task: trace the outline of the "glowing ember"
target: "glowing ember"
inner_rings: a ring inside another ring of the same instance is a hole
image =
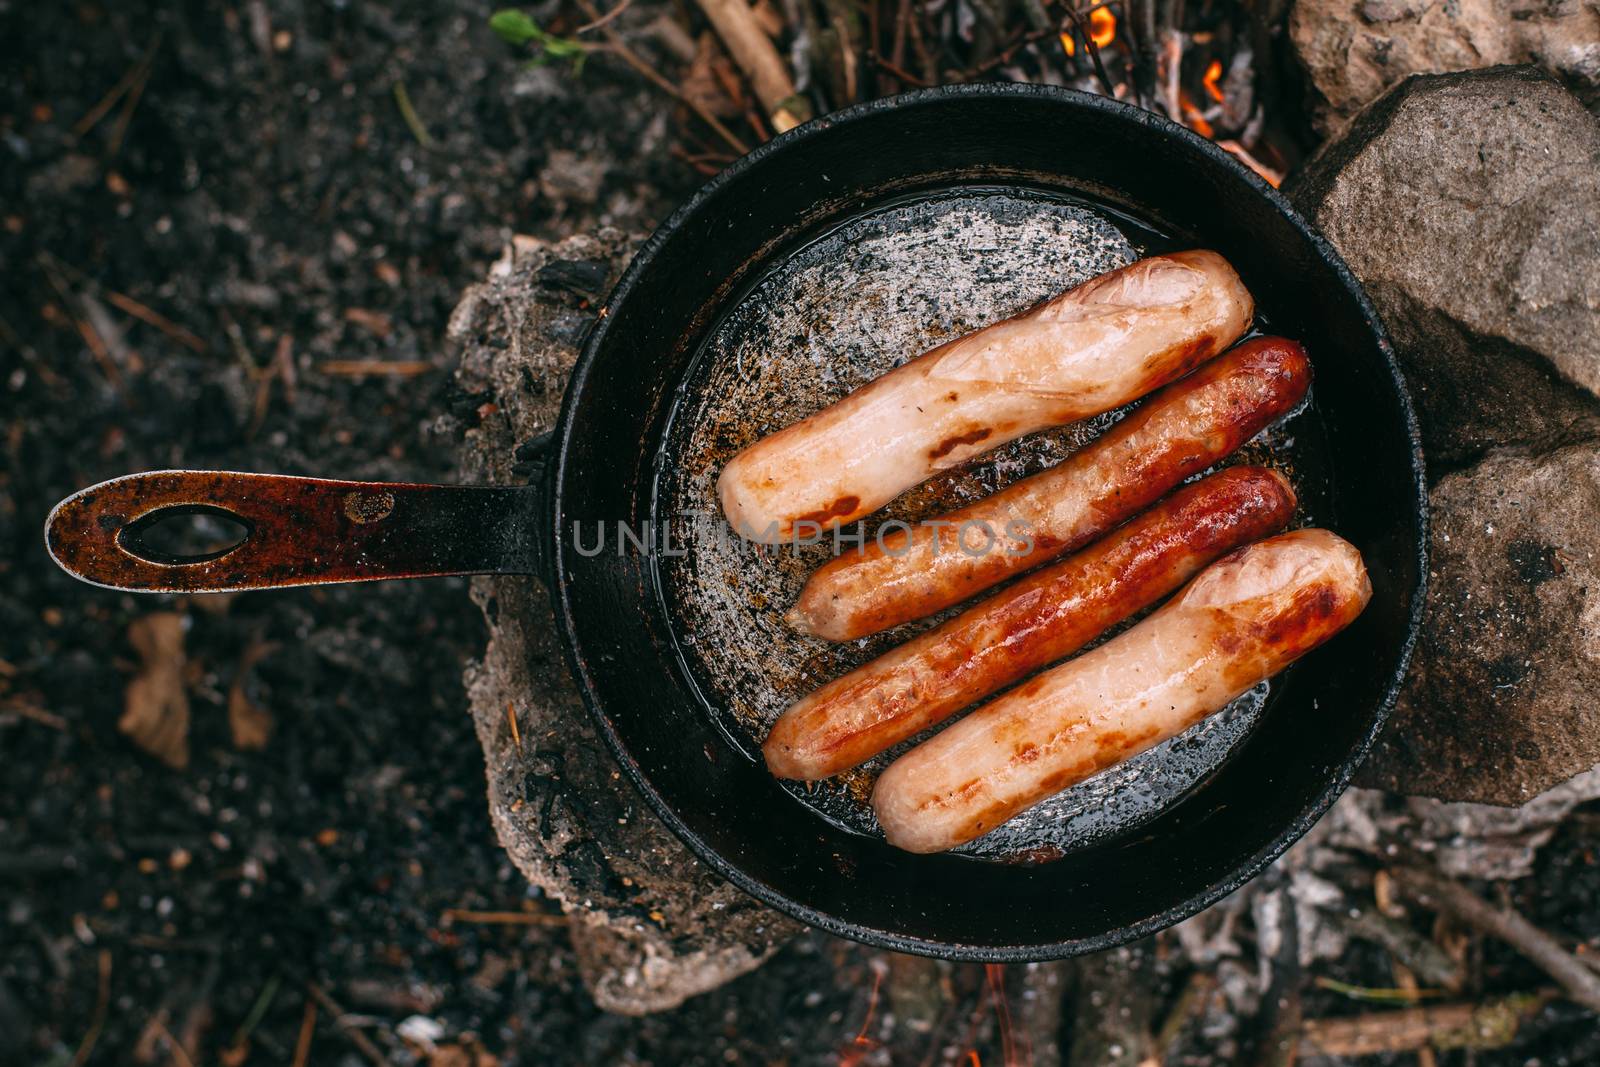
[[[1220,86],[1223,69],[1220,60],[1213,60],[1206,70],[1202,80],[1206,93],[1215,101],[1219,103],[1224,102],[1224,95]]]

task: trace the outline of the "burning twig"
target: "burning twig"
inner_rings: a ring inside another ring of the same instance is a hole
[[[1078,36],[1084,43],[1096,75],[1107,96],[1115,96],[1115,86],[1106,70],[1101,55],[1101,42],[1109,43],[1115,33],[1116,20],[1106,5],[1102,4],[1089,9],[1087,20],[1084,13],[1070,7],[1066,11],[1067,18],[1071,20]],[[1075,53],[1068,46],[1072,39],[1070,35],[1062,34],[1063,46],[1069,56]]]

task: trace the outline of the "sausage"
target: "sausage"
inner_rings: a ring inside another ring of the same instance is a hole
[[[1361,613],[1372,591],[1358,550],[1327,530],[1308,529],[1286,534],[1240,549],[1207,568],[1165,607],[1118,637],[993,701],[894,762],[876,782],[871,804],[890,844],[917,853],[943,851],[982,835],[1036,802],[1183,731],[1335,634]]]
[[[1022,314],[940,346],[874,380],[833,405],[754,444],[731,459],[717,479],[725,517],[740,536],[770,544],[815,534],[865,516],[936,473],[1027,433],[1079,420],[1117,407],[1183,375],[1227,348],[1250,325],[1254,301],[1226,260],[1212,251],[1196,250],[1144,259],[1093,279]]]
[[[1155,395],[1096,440],[1056,466],[929,524],[892,531],[828,562],[811,577],[786,618],[794,629],[833,641],[849,640],[940,611],[1016,574],[1085,545],[1163,495],[1174,485],[1214,464],[1301,401],[1310,383],[1312,369],[1299,344],[1282,338],[1254,338]]]
[[[1294,513],[1295,495],[1283,476],[1261,467],[1238,467],[1219,472],[1180,490],[1091,547],[1012,586],[932,630],[832,682],[794,704],[777,721],[762,749],[769,769],[779,778],[816,779],[839,773],[940,722],[958,710],[1079,649],[1110,626],[1163,597],[1224,553],[1282,529]]]

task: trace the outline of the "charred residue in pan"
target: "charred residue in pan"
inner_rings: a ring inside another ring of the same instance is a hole
[[[655,556],[658,582],[676,624],[679,649],[719,728],[755,759],[772,722],[794,700],[960,610],[841,645],[799,635],[782,618],[815,567],[890,521],[916,522],[964,506],[1060,461],[1120,417],[1120,412],[1016,440],[912,489],[872,516],[808,547],[760,545],[735,538],[722,522],[714,482],[725,461],[762,437],[804,418],[929,348],[1009,316],[1097,274],[1182,245],[1089,203],[1013,188],[966,187],[889,204],[848,220],[782,260],[739,298],[712,328],[673,414],[658,473],[656,519],[690,531],[683,556]],[[984,858],[1025,862],[1058,855],[1142,823],[1205,779],[1246,735],[1265,704],[1265,684],[1178,737],[1069,789],[959,851]],[[1320,426],[1306,406],[1227,461],[1262,463],[1288,474],[1302,497],[1294,525],[1305,525],[1326,498]],[[881,835],[867,802],[876,775],[915,738],[852,772],[815,784],[783,783],[798,801],[822,817],[862,834]]]

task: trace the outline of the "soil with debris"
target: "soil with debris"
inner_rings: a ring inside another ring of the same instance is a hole
[[[380,479],[451,479],[458,433],[484,402],[452,388],[443,336],[449,311],[516,232],[553,238],[605,224],[644,231],[698,184],[668,100],[612,56],[594,55],[578,78],[561,62],[531,68],[488,28],[488,4],[238,0],[223,5],[0,2],[0,525],[0,892],[0,1062],[37,1065],[226,1063],[631,1064],[1112,1063],[1137,1051],[1113,1015],[1161,1037],[1171,1064],[1228,1063],[1269,1049],[1274,1013],[1261,1011],[1253,927],[1233,942],[1226,911],[1196,929],[1212,957],[1172,931],[1115,960],[993,969],[891,956],[818,935],[802,936],[758,971],[674,1011],[638,1020],[599,1013],[582,988],[564,928],[550,904],[531,896],[493,840],[460,670],[483,646],[482,624],[461,580],[436,580],[206,598],[125,596],[75,583],[48,563],[38,532],[50,505],[77,488],[126,471],[185,465]],[[1600,819],[1579,809],[1508,899],[1571,950],[1599,946]],[[1558,1000],[1532,1009],[1507,1049],[1440,1052],[1439,1064],[1589,1063],[1600,1054],[1595,1017]],[[1464,979],[1453,1000],[1483,1001],[1551,985],[1548,977],[1499,944],[1446,929],[1438,940],[1461,950]],[[1369,989],[1397,983],[1386,951],[1359,941],[1340,961],[1314,964],[1315,976]],[[1304,1016],[1345,1016],[1373,1008],[1305,975]],[[677,8],[640,2],[616,24],[663,68],[642,27]],[[1343,892],[1371,899],[1371,872],[1358,864]],[[1407,922],[1428,936],[1433,914],[1414,908]]]

